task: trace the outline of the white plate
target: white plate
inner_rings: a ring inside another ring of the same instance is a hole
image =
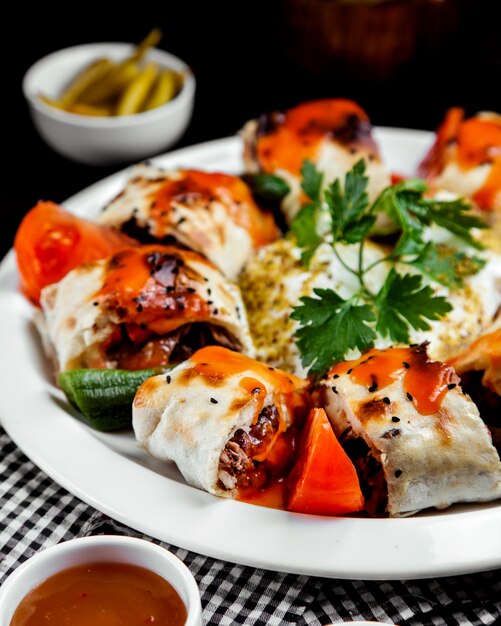
[[[32,308],[16,289],[17,278],[13,256],[11,252],[0,266],[0,415],[5,429],[24,452],[52,478],[86,502],[131,527],[165,541],[216,558],[275,570],[332,577],[360,579],[418,578],[480,571],[501,566],[501,508],[499,504],[457,507],[441,513],[425,514],[409,519],[382,519],[330,518],[301,515],[218,498],[186,485],[175,468],[151,459],[137,447],[130,433],[102,435],[89,429],[71,416],[61,393],[51,382],[51,373],[31,321]],[[154,160],[164,167],[186,166],[233,172],[241,171],[240,141],[235,137],[185,149]],[[423,132],[380,128],[377,135],[390,167],[404,173],[412,171],[430,143],[431,135]],[[124,184],[127,174],[121,171],[71,198],[65,205],[78,214],[94,215]]]

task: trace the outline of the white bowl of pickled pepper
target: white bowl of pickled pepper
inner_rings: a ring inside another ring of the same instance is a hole
[[[178,57],[154,47],[161,34],[153,30],[148,37],[137,46],[124,43],[93,43],[68,48],[52,53],[38,61],[27,71],[23,80],[23,89],[34,123],[40,134],[51,147],[65,157],[90,165],[104,165],[137,161],[159,153],[175,143],[186,130],[192,115],[196,83],[190,68]]]

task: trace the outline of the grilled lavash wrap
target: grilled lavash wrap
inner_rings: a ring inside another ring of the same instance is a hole
[[[419,175],[428,180],[436,189],[444,189],[472,199],[477,206],[485,212],[492,212],[488,217],[489,221],[499,223],[501,211],[501,115],[489,111],[480,112],[470,118],[465,118],[465,111],[461,108],[455,107],[448,110],[442,123],[437,131],[435,141],[419,167]]]
[[[230,279],[236,279],[246,262],[257,248],[276,239],[279,233],[272,216],[257,206],[248,187],[239,177],[220,173],[212,173],[196,170],[179,170],[167,171],[147,165],[139,165],[134,167],[124,190],[109,203],[98,218],[101,223],[119,228],[140,241],[177,242],[206,256]]]
[[[390,175],[382,160],[377,143],[373,137],[371,124],[365,111],[353,101],[344,99],[325,99],[303,103],[284,112],[265,113],[258,118],[247,122],[242,130],[244,145],[244,163],[247,174],[265,173],[279,176],[289,184],[290,192],[282,199],[281,208],[288,224],[294,219],[304,201],[304,194],[301,188],[301,170],[305,160],[310,160],[323,175],[323,182],[326,186],[338,177],[343,182],[346,173],[361,159],[365,159],[369,198],[373,201],[390,182]]]
[[[462,353],[453,358],[449,362],[460,376],[463,388],[472,398],[479,409],[481,417],[488,427],[492,435],[494,444],[499,451],[501,451],[501,316],[499,316],[495,326],[475,341]]]
[[[174,461],[188,483],[218,496],[235,497],[240,487],[262,487],[278,459],[270,457],[287,436],[287,431],[298,415],[302,417],[307,407],[307,381],[281,371],[273,369],[245,356],[221,347],[205,347],[167,374],[148,379],[138,390],[133,405],[133,426],[138,443],[153,456],[164,461]]]
[[[248,328],[245,311],[238,288],[227,280],[213,264],[197,253],[172,247],[152,244],[125,249],[107,259],[83,264],[69,273],[58,283],[48,286],[42,291],[41,302],[42,309],[36,320],[48,353],[55,360],[57,372],[80,368],[117,368],[134,370],[180,362],[204,345],[219,344],[253,355],[253,346]]]
[[[459,387],[459,379],[450,365],[428,359],[425,345],[370,351],[357,360],[341,363],[334,367],[322,384],[326,412],[338,437],[357,468],[368,511],[371,515],[408,516],[420,510],[432,507],[443,509],[456,502],[482,502],[501,498],[501,462],[475,404]]]

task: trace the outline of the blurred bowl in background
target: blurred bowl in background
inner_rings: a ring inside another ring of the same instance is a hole
[[[50,147],[64,156],[79,162],[92,165],[106,165],[136,161],[155,155],[176,143],[188,126],[192,115],[196,85],[192,71],[181,59],[167,52],[154,48],[148,51],[147,60],[156,62],[161,68],[169,68],[181,74],[184,79],[182,88],[174,99],[154,109],[136,114],[114,117],[95,117],[67,112],[51,106],[40,99],[39,94],[57,99],[71,80],[90,63],[102,57],[120,61],[130,55],[135,46],[123,43],[94,43],[67,48],[50,54],[36,62],[25,74],[22,85],[24,95],[28,103],[30,113],[37,130]]]

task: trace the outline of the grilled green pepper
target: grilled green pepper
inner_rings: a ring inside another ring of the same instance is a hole
[[[85,422],[95,429],[102,431],[109,431],[132,426],[132,404],[136,391],[145,380],[164,371],[159,369],[151,369],[131,371],[123,370],[89,369],[80,369],[62,372],[59,377],[59,383],[71,405],[81,412]]]

